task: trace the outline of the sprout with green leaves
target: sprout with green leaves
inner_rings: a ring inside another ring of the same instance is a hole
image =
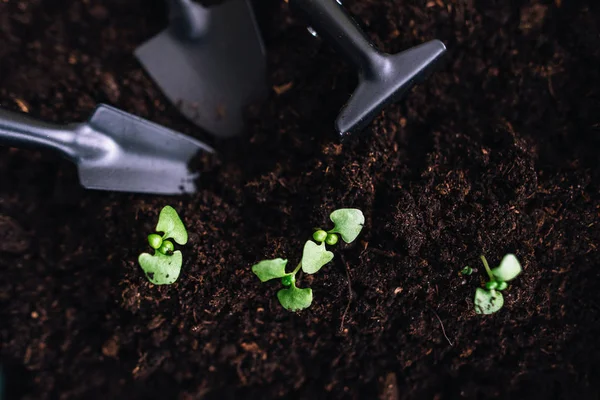
[[[335,227],[328,231],[318,229],[313,234],[314,241],[309,240],[305,243],[301,260],[292,272],[286,272],[287,260],[279,258],[261,261],[251,267],[253,272],[262,282],[280,278],[282,284],[285,288],[278,291],[277,297],[281,305],[288,311],[298,311],[309,307],[313,299],[312,288],[297,288],[296,283],[296,274],[302,269],[303,273],[312,274],[317,272],[334,258],[334,254],[326,249],[326,245],[335,246],[339,240],[338,234],[346,244],[353,242],[362,230],[365,220],[362,211],[357,209],[337,209],[329,215]]]
[[[485,284],[485,288],[477,288],[474,300],[474,306],[477,314],[491,314],[500,310],[504,304],[504,299],[501,291],[505,290],[508,286],[507,282],[517,277],[522,272],[522,268],[516,256],[512,254],[506,254],[502,260],[499,266],[491,270],[486,259],[482,254],[481,258],[490,280]]]
[[[148,244],[155,250],[154,255],[146,253],[140,254],[138,261],[141,267],[144,271],[149,281],[156,285],[173,284],[178,278],[181,270],[182,262],[182,255],[181,251],[175,249],[173,242],[167,239],[171,239],[180,245],[186,244],[188,240],[188,235],[184,225],[177,213],[171,206],[165,206],[160,213],[158,222],[155,231],[164,233],[161,235],[155,233],[148,235]]]

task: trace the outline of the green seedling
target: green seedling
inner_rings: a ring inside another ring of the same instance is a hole
[[[149,281],[156,285],[173,284],[178,278],[181,270],[182,262],[182,255],[181,251],[175,249],[173,242],[168,239],[171,239],[180,245],[186,244],[188,240],[188,235],[186,229],[176,211],[170,206],[165,206],[160,213],[158,222],[155,230],[163,233],[160,235],[155,233],[148,235],[148,242],[150,247],[154,249],[154,254],[142,253],[138,258],[139,263]]]
[[[522,268],[516,256],[512,254],[506,254],[502,260],[499,266],[491,270],[486,259],[482,254],[481,259],[487,272],[489,279],[484,288],[477,288],[475,293],[474,304],[475,310],[477,314],[491,314],[500,310],[504,304],[504,299],[501,291],[505,290],[508,286],[507,282],[517,277],[522,272]]]
[[[293,312],[308,308],[312,303],[313,297],[312,288],[297,288],[296,283],[296,275],[302,269],[303,273],[312,274],[317,272],[334,258],[334,254],[326,249],[326,245],[334,246],[339,242],[338,234],[346,244],[353,242],[362,230],[365,221],[362,211],[355,209],[339,209],[329,214],[334,226],[329,232],[318,228],[313,234],[314,241],[309,240],[305,242],[301,260],[292,272],[286,272],[287,259],[279,258],[261,261],[251,267],[253,272],[262,282],[280,278],[281,283],[285,288],[278,291],[277,297],[281,305],[287,310]]]

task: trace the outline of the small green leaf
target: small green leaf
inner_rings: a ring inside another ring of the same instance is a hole
[[[333,246],[337,244],[338,242],[338,235],[334,233],[329,233],[326,238],[325,241],[326,244],[330,246]]]
[[[168,240],[164,240],[162,244],[158,250],[161,253],[167,255],[169,255],[174,252],[174,246],[172,242]]]
[[[170,206],[165,206],[160,213],[158,222],[156,227],[156,231],[165,233],[165,238],[173,238],[178,244],[183,245],[187,243],[188,239],[188,235],[185,227],[183,223],[174,208]]]
[[[149,245],[154,249],[156,249],[160,248],[163,242],[163,240],[161,236],[157,234],[151,234],[147,237]]]
[[[141,267],[144,271],[149,281],[156,285],[173,284],[178,278],[181,270],[182,262],[182,254],[180,251],[176,251],[171,255],[165,255],[157,251],[154,255],[152,255],[145,253],[140,254],[138,260]]]
[[[474,306],[476,314],[491,314],[496,312],[502,308],[504,303],[503,295],[501,293],[494,290],[486,290],[481,288],[477,288],[474,300]]]
[[[487,290],[493,290],[497,289],[497,288],[499,284],[497,281],[490,281],[486,283],[485,286]]]
[[[313,297],[312,293],[312,289],[308,288],[302,288],[304,289],[297,288],[294,284],[290,288],[286,289],[282,289],[278,291],[277,296],[281,304],[286,310],[294,312],[300,310],[307,308],[311,305]]]
[[[498,281],[508,282],[516,277],[522,272],[522,268],[518,260],[515,255],[511,254],[505,255],[500,264],[499,267],[492,269],[492,273]]]
[[[346,243],[350,243],[354,241],[362,230],[365,220],[364,216],[361,210],[357,209],[338,209],[330,214],[330,219],[334,222],[335,226],[329,233],[339,233]]]
[[[255,275],[257,275],[261,282],[265,282],[272,279],[279,278],[286,276],[285,268],[288,261],[284,259],[278,258],[276,259],[268,260],[264,260],[252,266],[252,270]]]
[[[333,259],[334,255],[332,252],[326,250],[324,242],[319,245],[309,240],[305,244],[302,258],[301,262],[303,271],[308,274],[313,274],[319,271],[322,267]]]

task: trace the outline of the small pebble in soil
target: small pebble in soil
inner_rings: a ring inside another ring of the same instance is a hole
[[[104,356],[116,358],[115,357],[117,356],[119,350],[119,346],[117,342],[113,337],[105,342],[102,348],[102,352]]]

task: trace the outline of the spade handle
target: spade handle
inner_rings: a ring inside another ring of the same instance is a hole
[[[42,121],[31,117],[23,113],[14,112],[3,109],[0,109],[0,145],[5,145],[19,147],[29,147],[45,149],[52,149],[62,153],[62,155],[74,161],[78,158],[76,142],[76,130],[69,126],[63,126]]]

